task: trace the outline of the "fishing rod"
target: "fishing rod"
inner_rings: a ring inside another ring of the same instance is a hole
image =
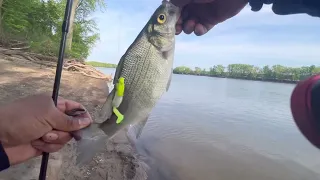
[[[73,1],[74,0],[67,0],[65,11],[64,18],[62,26],[62,36],[60,44],[59,55],[56,70],[55,79],[53,89],[52,98],[54,102],[55,106],[57,106],[57,100],[59,95],[59,91],[61,78],[63,66],[66,42],[67,35],[69,31],[70,17]],[[49,157],[49,153],[44,152],[42,156],[42,158],[39,176],[39,180],[44,180],[46,179],[46,175]]]

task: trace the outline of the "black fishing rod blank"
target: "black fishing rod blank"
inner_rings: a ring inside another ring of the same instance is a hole
[[[55,106],[57,106],[57,100],[59,95],[59,91],[61,78],[63,66],[63,61],[65,52],[66,40],[69,29],[70,20],[70,16],[72,8],[73,0],[67,0],[62,28],[62,36],[60,44],[59,55],[56,70],[55,78],[52,96]],[[41,164],[41,166],[39,176],[39,180],[44,180],[46,179],[46,175],[49,157],[49,153],[43,153]]]

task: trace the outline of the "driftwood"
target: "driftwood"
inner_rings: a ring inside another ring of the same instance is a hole
[[[12,61],[16,61],[27,60],[40,65],[42,66],[51,67],[56,67],[58,58],[57,57],[47,56],[39,54],[27,52],[16,50],[0,48],[0,56],[4,58],[5,59]],[[76,60],[71,60],[65,59],[63,66],[63,69],[68,71],[72,71],[75,73],[79,73],[85,76],[98,79],[103,79],[108,81],[112,81],[112,76],[110,75],[106,75],[94,68],[93,66],[85,64]]]
[[[92,66],[83,64],[83,63],[78,62],[74,60],[70,60],[72,61],[66,61],[64,64],[64,69],[70,71],[75,71],[84,75],[92,78],[103,79],[108,79],[110,82],[112,79],[111,75],[106,75],[101,72],[97,70]]]

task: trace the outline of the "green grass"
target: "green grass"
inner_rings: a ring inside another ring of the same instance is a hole
[[[94,67],[100,67],[111,68],[115,68],[118,66],[115,64],[106,63],[93,61],[88,61],[86,62],[85,63],[85,64],[92,65]]]

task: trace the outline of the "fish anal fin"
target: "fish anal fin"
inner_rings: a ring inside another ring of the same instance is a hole
[[[80,129],[79,135],[80,133],[81,138],[77,143],[77,147],[76,152],[77,156],[76,161],[76,165],[82,166],[83,165],[90,162],[94,157],[97,153],[102,152],[104,151],[106,143],[108,139],[108,136],[102,131],[101,131],[99,127],[100,125],[101,124],[93,123],[91,125],[81,130]]]
[[[97,123],[101,123],[109,119],[111,116],[113,112],[112,102],[115,94],[115,89],[113,89],[109,94],[107,97],[107,98],[100,111],[99,110],[98,118],[96,120]]]
[[[173,70],[171,70],[170,76],[166,87],[166,91],[168,91],[170,87],[172,79],[172,76],[173,72],[172,74]]]
[[[132,145],[135,144],[136,140],[139,138],[140,138],[142,132],[149,117],[149,116],[147,117],[141,121],[138,122],[132,125],[130,125],[127,129],[127,131],[126,135],[129,141]]]

